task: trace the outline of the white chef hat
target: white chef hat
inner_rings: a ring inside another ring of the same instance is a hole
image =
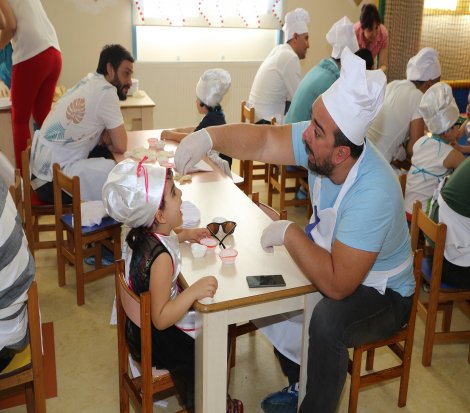
[[[298,8],[293,11],[289,12],[285,15],[285,22],[283,28],[282,28],[285,34],[285,42],[287,42],[293,38],[294,33],[301,34],[307,33],[308,29],[307,25],[309,22],[309,15],[307,11],[302,8]]]
[[[385,92],[386,77],[382,70],[366,70],[366,65],[364,60],[351,52],[348,47],[345,47],[341,55],[341,70],[339,79],[325,92],[321,95],[326,108],[338,127],[351,142],[357,145],[362,145],[364,141],[365,133],[382,106]]]
[[[441,68],[437,51],[430,47],[424,47],[417,54],[410,59],[407,65],[406,76],[407,80],[414,81],[424,81],[433,80],[441,76]]]
[[[424,94],[420,103],[419,110],[430,132],[437,134],[440,134],[446,131],[454,125],[459,116],[459,110],[452,93],[452,89],[447,83],[439,82],[430,87]]]
[[[332,51],[331,56],[336,59],[340,58],[341,53],[346,45],[354,54],[359,48],[356,36],[354,31],[353,24],[348,17],[344,16],[344,17],[334,23],[326,35],[326,39],[332,47]]]
[[[223,69],[216,68],[214,69],[210,69],[205,71],[199,80],[196,87],[196,95],[199,100],[206,105],[213,108],[219,104],[228,90],[231,84],[231,78],[229,73]]]
[[[164,193],[167,179],[168,169],[152,163],[144,163],[147,157],[144,157],[142,161],[138,162],[131,159],[127,159],[117,164],[110,172],[102,190],[102,198],[107,214],[116,220],[134,228],[141,227],[148,227],[152,225],[156,213],[160,207]]]

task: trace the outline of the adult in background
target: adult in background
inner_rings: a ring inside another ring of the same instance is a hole
[[[12,359],[16,353],[24,349],[29,342],[27,304],[27,292],[33,280],[35,272],[33,259],[28,247],[21,220],[7,186],[0,175],[0,255],[1,259],[0,278],[0,372],[4,369]]]
[[[314,213],[305,231],[290,221],[282,220],[274,222],[265,229],[261,238],[262,248],[273,251],[273,246],[284,245],[304,274],[323,295],[313,312],[309,332],[307,393],[300,407],[300,413],[315,412],[328,413],[336,410],[347,373],[348,348],[389,337],[401,328],[408,319],[415,285],[413,274],[409,233],[405,218],[403,198],[399,184],[392,170],[369,142],[364,138],[367,128],[381,107],[383,100],[386,78],[382,70],[367,71],[364,61],[345,48],[341,57],[342,64],[340,78],[313,104],[311,121],[282,126],[228,125],[204,129],[189,135],[180,144],[174,157],[177,171],[185,172],[204,156],[212,147],[239,159],[249,159],[278,164],[295,164],[309,168],[309,185]],[[297,408],[288,403],[289,412]]]
[[[388,32],[386,28],[382,23],[377,7],[373,4],[364,4],[362,7],[359,21],[354,24],[354,29],[357,39],[360,48],[366,48],[371,51],[374,62],[377,58],[377,67],[386,72],[388,63]]]
[[[286,43],[275,47],[261,65],[256,74],[249,97],[249,102],[255,109],[255,115],[257,123],[271,123],[271,118],[275,116],[278,123],[283,123],[284,116],[301,80],[301,73],[300,60],[304,59],[309,45],[309,39],[308,30],[309,16],[307,11],[300,7],[286,14],[283,29]]]
[[[419,106],[423,95],[431,86],[440,80],[441,70],[437,50],[426,46],[408,61],[405,80],[396,80],[389,83],[386,88],[384,105],[368,130],[366,135],[368,139],[374,143],[379,151],[389,163],[395,159],[401,161],[407,158],[411,158],[415,142],[424,135],[424,120],[419,110]]]
[[[470,158],[468,158],[459,165],[445,183],[441,190],[437,200],[434,204],[431,212],[431,216],[435,222],[446,223],[447,227],[442,274],[442,281],[447,284],[455,288],[459,288],[470,289]]]
[[[53,203],[52,166],[57,162],[66,175],[80,177],[81,200],[101,200],[101,189],[107,178],[108,174],[115,164],[114,160],[94,155],[97,151],[107,154],[111,152],[123,153],[126,149],[127,136],[118,100],[124,100],[131,85],[134,58],[122,45],[106,45],[101,52],[96,72],[89,74],[62,96],[46,119],[41,129],[34,135],[31,159],[32,185],[42,202]]]
[[[27,140],[31,138],[29,124],[31,115],[38,126],[41,127],[51,107],[55,89],[62,68],[62,58],[56,33],[44,10],[40,0],[0,0],[0,49],[4,48],[11,40],[13,48],[12,61],[13,65],[11,83],[12,119],[16,166],[21,169],[21,153],[26,147]]]
[[[293,123],[303,121],[307,121],[311,119],[311,110],[313,102],[335,82],[339,78],[340,74],[341,62],[340,57],[343,50],[346,45],[352,52],[356,52],[359,48],[354,33],[352,22],[345,16],[333,24],[326,35],[326,39],[332,47],[331,57],[323,59],[307,73],[301,81],[294,95],[285,119],[285,123]]]

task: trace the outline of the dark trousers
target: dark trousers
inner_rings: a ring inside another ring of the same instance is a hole
[[[456,288],[470,289],[470,267],[465,267],[459,266],[450,262],[444,257],[443,264],[442,275],[441,280],[445,283]]]
[[[387,288],[383,295],[373,288],[361,285],[353,294],[342,300],[335,300],[324,297],[316,306],[313,312],[309,329],[309,340],[306,394],[298,413],[324,413],[335,412],[346,379],[348,360],[348,348],[390,337],[395,333],[407,322],[412,303],[412,297],[404,297]]]

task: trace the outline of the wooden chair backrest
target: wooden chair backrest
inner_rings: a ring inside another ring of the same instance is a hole
[[[20,216],[23,223],[24,223],[24,213],[23,196],[23,192],[21,178],[21,173],[19,169],[15,169],[14,184],[9,187],[9,191],[15,204],[17,210]]]
[[[61,216],[66,213],[67,207],[62,200],[62,191],[68,192],[72,198],[72,210],[74,221],[74,232],[76,236],[81,238],[81,210],[80,187],[80,181],[78,176],[70,177],[64,174],[60,169],[59,164],[54,164],[53,167],[54,191],[56,223],[60,222]]]
[[[246,101],[242,99],[241,106],[241,122],[245,124],[248,120],[248,123],[255,123],[255,111],[254,107],[250,107],[248,106]]]
[[[443,223],[436,223],[428,216],[424,212],[421,207],[421,201],[414,201],[411,226],[411,244],[412,250],[417,250],[420,232],[421,232],[434,243],[432,274],[432,279],[438,279],[440,285],[444,253],[447,226]]]
[[[270,218],[274,221],[287,219],[287,211],[285,210],[279,212],[273,208],[259,201],[259,193],[253,193],[252,196],[252,201]]]

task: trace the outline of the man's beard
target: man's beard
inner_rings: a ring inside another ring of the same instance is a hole
[[[313,172],[319,175],[327,177],[331,176],[332,173],[334,168],[330,158],[326,159],[323,163],[324,164],[319,164],[316,160],[315,155],[313,151],[308,145],[305,141],[304,143],[307,154],[312,154],[313,158],[315,159],[315,163],[308,161],[308,168]]]
[[[123,101],[127,99],[127,92],[124,91],[124,87],[125,87],[120,81],[117,75],[117,73],[115,73],[115,75],[113,79],[112,79],[110,83],[114,86],[116,87],[118,96],[121,101]]]

